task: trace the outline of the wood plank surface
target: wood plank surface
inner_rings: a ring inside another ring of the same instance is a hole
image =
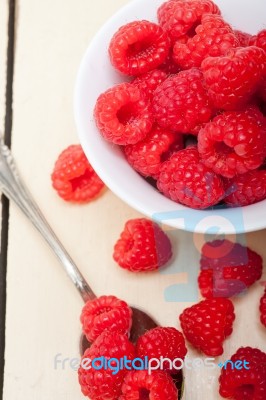
[[[178,316],[183,309],[197,299],[179,301],[168,291],[171,285],[189,282],[195,288],[199,257],[195,244],[203,237],[179,231],[170,232],[176,252],[172,265],[161,273],[138,276],[128,273],[118,268],[112,260],[112,248],[127,219],[137,217],[138,213],[126,205],[108,190],[98,199],[90,204],[82,206],[70,205],[59,199],[51,187],[50,176],[56,156],[67,146],[78,141],[73,115],[73,90],[78,67],[83,54],[92,37],[105,21],[128,0],[66,1],[61,0],[53,1],[17,0],[16,55],[14,86],[13,152],[24,179],[50,223],[98,295],[112,293],[146,310],[157,319],[160,324],[179,327]],[[59,353],[61,358],[77,358],[80,331],[79,316],[82,304],[79,296],[49,249],[18,209],[12,205],[10,211],[8,262],[8,282],[6,337],[6,358],[4,400],[45,400],[50,399],[65,400],[82,399],[76,374],[67,364],[55,367],[55,356]],[[241,345],[257,346],[266,351],[265,331],[259,325],[257,309],[262,287],[257,283],[245,297],[235,300],[237,315],[234,334],[225,344],[225,353],[221,359],[225,361]],[[189,371],[186,375],[186,400],[218,400],[217,387],[219,367],[212,371],[207,370]],[[247,235],[248,243],[266,258],[266,231]],[[190,348],[190,357],[198,357],[197,353]],[[189,267],[190,278],[186,272]],[[167,293],[171,298],[166,301]]]

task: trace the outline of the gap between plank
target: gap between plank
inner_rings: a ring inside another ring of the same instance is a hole
[[[2,212],[1,235],[0,273],[0,400],[4,399],[3,398],[4,369],[5,359],[5,328],[6,306],[6,286],[7,264],[8,235],[9,215],[9,202],[6,197],[2,196]],[[5,128],[4,139],[7,146],[11,147],[12,124],[13,116],[13,82],[14,64],[15,42],[15,20],[16,0],[9,0],[9,5],[8,26],[7,63],[6,88],[6,93],[5,98],[6,102],[5,113]]]

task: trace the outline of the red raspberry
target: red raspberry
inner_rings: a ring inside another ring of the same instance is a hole
[[[266,396],[266,354],[258,349],[249,347],[241,347],[231,358],[232,363],[228,362],[224,368],[223,366],[219,380],[220,384],[220,395],[225,398],[237,400],[265,400]],[[232,365],[238,363],[238,367],[235,368]],[[242,368],[238,368],[241,361],[242,361]]]
[[[261,31],[255,36],[251,37],[249,44],[251,46],[256,46],[264,50],[266,54],[266,29],[265,29]],[[265,101],[266,101],[266,76],[264,76],[260,85],[259,86],[259,94],[261,98]]]
[[[197,349],[209,356],[215,357],[223,354],[223,343],[226,338],[231,335],[232,331],[233,322],[235,318],[233,303],[229,299],[219,298],[211,299],[204,300],[184,310],[180,317],[181,326],[187,340]]]
[[[95,107],[94,114],[98,128],[105,139],[116,144],[122,145],[133,144],[143,139],[151,129],[153,124],[153,118],[149,100],[145,96],[138,87],[129,83],[123,83],[108,90],[99,96]]]
[[[170,77],[157,87],[154,93],[153,104],[154,115],[159,125],[166,128],[182,133],[189,133],[198,125],[209,121],[213,112],[204,84],[202,74],[197,68],[185,71],[183,71],[176,75]]]
[[[81,321],[83,328],[83,332],[86,336],[89,342],[93,342],[103,331],[117,331],[125,335],[129,335],[132,323],[132,310],[127,304],[127,303],[113,296],[102,296],[98,298],[87,302],[83,308],[81,316]]]
[[[176,359],[180,359],[184,360],[187,353],[187,350],[184,339],[183,334],[176,329],[171,327],[158,327],[148,331],[142,336],[138,340],[136,346],[137,357],[143,358],[147,356],[150,360],[153,358],[160,360],[161,357],[170,359],[172,362]],[[166,362],[164,365],[164,370],[168,372],[174,373],[178,372],[174,369],[169,368],[169,363]]]
[[[159,25],[148,21],[142,20],[144,21],[135,21],[123,26],[116,32],[111,41],[109,48],[110,59],[113,66],[118,70],[124,74],[135,76],[145,73],[154,69],[164,62],[169,52],[170,46],[170,41],[167,35]]]
[[[171,75],[176,74],[180,72],[180,67],[174,62],[173,57],[173,48],[171,48],[169,52],[169,54],[163,64],[162,64],[157,68],[163,71],[168,75]]]
[[[157,224],[144,218],[140,218],[136,219],[128,220],[125,225],[124,229],[114,247],[113,259],[123,268],[133,272],[144,272],[156,270],[168,262],[172,256],[172,247],[169,238]]]
[[[202,16],[207,13],[214,14],[220,14],[220,10],[212,1],[208,0],[192,0],[178,1],[174,0],[165,2],[158,10],[158,19],[160,24],[168,33],[173,42],[182,36],[187,35],[189,36],[193,34],[196,27],[200,22]]]
[[[81,389],[83,394],[93,400],[117,400],[121,393],[122,384],[127,371],[124,369],[120,369],[115,375],[114,370],[117,366],[115,362],[111,363],[111,367],[98,369],[101,365],[101,360],[95,360],[96,370],[91,363],[87,366],[87,359],[92,361],[97,358],[103,358],[107,361],[113,358],[120,360],[125,357],[129,360],[133,360],[135,356],[135,350],[133,345],[126,336],[116,332],[110,332],[106,331],[101,334],[93,343],[89,349],[85,353],[82,359],[81,365],[78,372]],[[88,370],[88,366],[92,367]]]
[[[178,391],[175,386],[173,379],[166,372],[160,371],[152,371],[150,375],[147,370],[141,370],[139,371],[131,371],[126,375],[124,383],[122,387],[122,394],[119,398],[119,400],[143,400],[147,399],[156,400],[178,400]]]
[[[265,29],[261,31],[256,35],[251,37],[249,41],[249,46],[256,46],[262,48],[265,52],[266,50],[266,29]]]
[[[238,243],[234,243],[228,240],[216,240],[211,242],[207,242],[203,247],[200,263],[201,269],[198,281],[200,290],[203,297],[207,298],[220,297],[230,297],[240,293],[245,290],[261,278],[263,265],[261,256],[249,248]]]
[[[81,203],[85,203],[90,201],[98,195],[103,188],[104,184],[93,169],[86,157],[80,145],[71,145],[60,154],[55,164],[53,172],[51,176],[53,188],[55,189],[60,197],[67,201]]]
[[[190,147],[173,154],[169,159],[163,163],[157,184],[159,190],[166,196],[177,202],[193,208],[200,209],[207,208],[216,204],[223,198],[224,194],[223,184],[221,179],[201,162],[198,151],[196,147]]]
[[[135,170],[146,177],[152,177],[156,180],[159,175],[162,163],[174,152],[181,150],[184,146],[184,135],[176,134],[170,130],[166,130],[155,125],[154,127],[144,140],[134,145],[125,146],[125,153],[128,161]]]
[[[179,39],[175,44],[173,54],[174,61],[183,69],[187,69],[193,67],[200,67],[203,60],[208,56],[217,57],[225,54],[232,48],[239,46],[239,42],[229,24],[224,21],[220,15],[206,14],[202,18],[201,23],[195,30],[195,35],[188,37],[186,43],[179,42]]]
[[[260,315],[261,322],[266,328],[266,287],[263,295],[260,300],[260,311],[261,317]]]
[[[264,117],[258,109],[254,107],[250,107],[241,111],[226,112],[216,117],[210,122],[199,132],[198,139],[198,146],[199,152],[205,165],[213,169],[213,171],[226,177],[231,178],[238,174],[242,174],[250,170],[256,169],[263,163],[266,153],[266,125]]]
[[[148,98],[151,98],[156,88],[165,80],[166,80],[167,76],[166,72],[162,71],[158,69],[159,70],[153,70],[144,74],[139,76],[132,81],[132,84],[137,86],[141,91],[143,91]]]
[[[225,192],[229,194],[224,198],[225,203],[231,206],[246,206],[266,199],[266,170],[254,170],[241,175],[239,175],[231,179],[227,180]]]
[[[264,77],[261,82],[258,93],[262,100],[263,100],[264,104],[264,111],[266,107],[265,108],[266,98],[266,77]],[[265,116],[265,113],[264,114]]]
[[[212,100],[215,107],[227,110],[231,110],[242,107],[249,101],[251,97],[256,91],[259,84],[265,73],[266,65],[266,55],[263,50],[254,46],[250,47],[231,49],[226,56],[218,57],[209,57],[204,60],[201,67],[208,89],[209,96]]]
[[[234,30],[234,33],[238,40],[241,47],[246,47],[250,45],[249,43],[252,36],[249,34],[245,32],[238,30]]]

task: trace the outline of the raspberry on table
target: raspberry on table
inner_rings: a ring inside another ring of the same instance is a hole
[[[164,231],[154,222],[144,218],[130,219],[126,223],[124,229],[114,247],[113,259],[119,264],[119,266],[132,272],[145,272],[157,270],[168,262],[172,256],[172,248],[170,240]]]
[[[183,149],[184,145],[184,135],[174,133],[173,131],[161,128],[159,126],[155,125],[151,131],[144,140],[134,145],[129,145],[124,148],[127,160],[134,169],[145,177],[152,177],[156,180],[159,175],[162,163],[171,156],[172,153]]]
[[[250,39],[253,37],[250,34],[239,30],[234,30],[234,33],[237,38],[239,42],[239,46],[242,47],[246,47],[250,45]]]
[[[224,398],[236,400],[265,400],[266,396],[266,353],[256,348],[246,347],[240,347],[237,351],[231,358],[232,364],[242,360],[242,368],[232,368],[231,363],[227,363],[227,366],[222,368],[221,374],[219,379],[220,387],[219,391],[221,396]],[[244,362],[246,362],[246,369],[244,366]]]
[[[109,360],[114,358],[120,360],[126,356],[128,360],[133,360],[135,357],[135,349],[133,344],[128,340],[127,336],[117,332],[111,332],[105,331],[95,340],[91,346],[85,353],[82,358],[81,365],[78,371],[79,381],[82,393],[92,400],[117,400],[121,394],[121,390],[124,378],[127,372],[125,368],[120,370],[115,374],[113,368],[105,368],[98,370],[101,364],[100,360],[95,360],[96,370],[91,364],[87,367],[87,360],[93,360],[102,357]],[[115,362],[110,365],[116,369],[117,365]],[[90,365],[91,369],[87,369]]]
[[[261,322],[265,327],[266,329],[266,288],[265,286],[265,290],[263,295],[260,300],[260,309],[259,307],[260,313],[260,318]]]
[[[210,14],[220,14],[219,8],[210,0],[191,0],[179,1],[173,0],[163,3],[162,5],[158,10],[158,17],[159,23],[163,28],[169,35],[172,41],[175,42],[179,38],[185,35],[192,36],[195,30],[195,29],[200,22],[202,16],[207,13]]]
[[[172,327],[157,327],[153,329],[148,331],[137,340],[136,347],[137,357],[144,358],[146,355],[150,360],[154,358],[159,359],[162,357],[170,359],[172,362],[176,359],[180,359],[184,360],[187,353],[187,350],[184,337],[182,333],[176,329]],[[176,369],[169,368],[169,363],[166,362],[164,365],[164,370],[171,373],[177,373]]]
[[[254,251],[248,247],[244,246],[239,243],[234,243],[228,240],[213,240],[215,241],[205,243],[201,251],[200,267],[201,268],[198,280],[200,292],[204,298],[230,297],[243,292],[261,278],[262,274],[263,264],[262,257]]]
[[[254,170],[227,180],[225,183],[225,192],[229,194],[224,198],[224,202],[229,205],[234,207],[250,205],[266,199],[266,170]]]
[[[129,83],[122,83],[108,90],[104,93],[100,95],[95,106],[94,115],[98,129],[105,139],[115,144],[121,145],[134,144],[145,138],[145,137],[151,129],[153,124],[153,116],[150,104],[150,102],[138,87]]]
[[[137,77],[131,82],[132,84],[137,86],[148,98],[151,98],[155,90],[167,77],[167,73],[159,69],[156,69],[151,71]]]
[[[223,19],[220,15],[210,14],[206,14],[202,16],[201,23],[195,28],[195,34],[190,37],[189,36],[184,44],[182,41],[177,40],[174,46],[173,53],[173,58],[177,65],[184,69],[188,69],[194,67],[200,67],[203,60],[209,56],[216,57],[224,55],[231,49],[239,46],[239,42],[232,28]]]
[[[208,89],[208,93],[215,107],[219,109],[228,110],[232,110],[242,108],[251,98],[256,91],[262,79],[265,75],[266,65],[266,54],[262,49],[254,46],[248,47],[241,47],[230,50],[225,56],[217,57],[208,57],[202,62],[201,69]]]
[[[87,203],[96,197],[104,187],[104,184],[93,169],[86,157],[80,145],[71,145],[60,154],[55,164],[51,177],[53,188],[57,191],[58,195],[66,201],[81,203]]]
[[[240,111],[229,111],[217,116],[211,121],[199,132],[198,139],[198,146],[199,152],[205,165],[212,169],[216,173],[228,178],[232,178],[236,175],[245,173],[251,170],[257,169],[263,162],[266,155],[266,125],[265,118],[257,108],[253,107],[249,107]]]
[[[101,296],[101,297],[88,301],[82,309],[81,317],[82,329],[89,342],[93,342],[102,332],[106,331],[111,332],[116,331],[129,336],[132,323],[132,311],[127,303],[113,296]]]
[[[233,322],[235,318],[233,303],[229,299],[221,298],[210,299],[204,300],[188,308],[186,308],[180,316],[180,320],[182,329],[186,338],[195,348],[209,356],[214,357],[223,354],[223,343],[226,338],[231,335],[233,328]]]
[[[119,400],[149,400],[147,399],[156,400],[178,400],[178,391],[175,385],[173,380],[170,375],[163,371],[152,371],[150,375],[147,370],[140,370],[138,371],[130,371],[126,376],[122,388],[122,394],[119,398]]]
[[[213,112],[213,108],[209,100],[207,92],[204,83],[202,74],[200,70],[193,68],[193,69],[181,72],[176,75],[171,76],[158,86],[154,93],[152,104],[153,106],[154,116],[158,124],[162,127],[181,133],[190,133],[196,126],[209,121]]]
[[[135,21],[122,26],[114,35],[109,46],[109,54],[112,65],[123,74],[134,76],[142,74],[152,70],[156,68],[163,63],[168,55],[170,47],[170,40],[166,32],[158,25],[149,21],[143,20],[141,21]]]
[[[160,174],[157,183],[158,189],[166,196],[175,201],[190,207],[198,209],[204,209],[215,205],[223,198],[224,192],[223,183],[219,176],[201,162],[198,151],[196,147],[189,147],[172,155],[169,160],[165,161],[162,165]]]

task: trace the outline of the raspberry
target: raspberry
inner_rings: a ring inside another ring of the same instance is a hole
[[[113,259],[123,268],[133,272],[144,272],[156,270],[168,262],[172,256],[172,250],[171,243],[168,237],[157,224],[144,218],[128,220],[125,225],[124,229],[114,247]]]
[[[227,363],[226,367],[223,367],[219,380],[220,384],[220,395],[225,398],[237,400],[264,400],[266,397],[266,354],[258,349],[249,347],[241,347],[231,358],[231,362]],[[234,368],[232,364],[238,363],[238,367],[241,360],[242,362],[242,368]]]
[[[123,83],[108,90],[104,93],[100,95],[97,101],[94,112],[96,123],[101,133],[105,139],[113,143],[121,145],[133,144],[136,143],[144,138],[152,128],[153,118],[149,100],[145,96],[138,87],[129,83]]]
[[[249,44],[251,46],[256,46],[264,50],[266,54],[266,29],[265,29],[261,31],[255,36],[251,37]],[[259,94],[261,98],[265,101],[266,101],[266,76],[264,76],[259,87]]]
[[[184,136],[162,128],[155,126],[154,127],[144,140],[134,145],[125,146],[125,153],[128,161],[133,168],[145,177],[152,177],[156,180],[159,175],[162,163],[175,151],[181,150],[184,146]]]
[[[256,107],[250,107],[242,111],[238,111],[226,112],[216,117],[210,122],[199,132],[198,139],[198,146],[199,152],[205,165],[213,169],[213,171],[226,177],[231,178],[238,174],[242,174],[250,170],[256,169],[263,163],[266,153],[266,125],[264,117]]]
[[[180,359],[184,360],[187,353],[187,350],[184,339],[183,334],[176,329],[171,327],[158,327],[146,332],[146,333],[138,339],[136,346],[137,357],[143,358],[147,356],[150,360],[154,358],[160,359],[161,357],[170,359],[172,362],[176,359]],[[172,373],[176,373],[176,369],[171,370],[168,363],[164,364],[164,370]]]
[[[166,196],[177,202],[193,208],[202,209],[207,208],[216,204],[223,198],[224,194],[223,184],[221,179],[201,162],[200,160],[198,151],[196,147],[189,147],[172,155],[169,160],[168,160],[163,163],[157,184],[159,190]]]
[[[113,296],[102,296],[94,300],[87,302],[83,308],[81,316],[81,322],[83,326],[83,332],[86,336],[89,342],[93,341],[104,331],[117,331],[126,335],[129,335],[132,323],[132,310],[125,302]]]
[[[190,133],[196,126],[205,122],[208,122],[212,114],[212,107],[209,101],[206,89],[205,90],[202,74],[198,69],[190,69],[192,70],[183,71],[176,75],[170,77],[157,87],[154,93],[153,104],[154,115],[159,125],[166,128],[182,133]]]
[[[225,203],[231,206],[246,206],[266,199],[266,170],[254,170],[241,175],[239,175],[231,179],[227,180],[225,192],[229,194],[224,198]]]
[[[250,40],[252,36],[249,34],[245,32],[238,30],[234,30],[234,33],[238,40],[241,47],[246,47],[250,45]]]
[[[60,197],[67,201],[81,203],[85,203],[90,201],[98,195],[103,188],[104,184],[93,169],[86,157],[80,145],[71,145],[60,154],[55,164],[53,172],[51,176],[53,188],[55,189]]]
[[[128,360],[133,360],[135,356],[135,350],[133,344],[129,342],[127,337],[117,332],[110,332],[106,331],[101,334],[93,343],[89,349],[87,350],[82,358],[82,362],[78,372],[81,389],[82,393],[87,396],[92,400],[117,400],[121,393],[122,384],[127,371],[125,369],[121,369],[114,375],[114,370],[117,366],[115,362],[111,364],[111,367],[99,369],[101,365],[101,361],[96,359],[95,363],[97,368],[95,369],[92,364],[88,365],[92,368],[88,369],[86,360],[90,359],[92,361],[97,358],[104,358],[106,361],[114,358],[119,360],[126,356]]]
[[[245,290],[261,278],[263,265],[261,256],[249,248],[238,243],[234,243],[228,240],[216,240],[214,241],[205,243],[202,249],[202,253],[200,263],[201,269],[198,281],[200,290],[203,297],[207,298],[218,297],[230,297],[240,293]]]
[[[132,81],[132,84],[137,86],[141,91],[143,91],[148,98],[151,98],[156,88],[165,80],[166,80],[167,76],[166,72],[159,70],[155,70],[148,72],[145,74],[139,76]]]
[[[164,62],[169,52],[170,46],[170,41],[167,35],[159,25],[148,21],[142,20],[144,21],[135,21],[123,26],[116,32],[111,41],[109,48],[109,54],[112,65],[118,70],[124,74],[135,76],[145,73],[154,69]]]
[[[256,46],[262,48],[265,52],[266,50],[266,29],[265,29],[261,31],[256,35],[251,37],[249,41],[249,46]]]
[[[142,400],[146,399],[157,400],[178,400],[178,391],[175,386],[174,382],[170,376],[166,372],[160,371],[152,371],[150,375],[145,369],[140,371],[131,371],[126,375],[124,383],[122,387],[122,394],[118,400]]]
[[[195,0],[175,1],[166,1],[158,10],[158,19],[160,24],[168,33],[173,42],[182,36],[186,35],[190,36],[194,31],[196,27],[200,22],[202,16],[207,13],[214,14],[220,14],[220,10],[212,1],[208,0]]]
[[[264,104],[264,109],[265,111],[266,95],[266,75],[262,80],[260,85],[258,93],[262,100],[263,100]],[[265,116],[265,113],[264,114]]]
[[[188,37],[186,43],[179,42],[179,40],[175,43],[173,53],[174,61],[183,69],[187,69],[193,67],[200,67],[203,60],[208,56],[217,57],[226,54],[230,49],[238,46],[239,42],[232,29],[219,15],[205,14],[202,18],[201,23],[195,30],[195,35]]]
[[[204,300],[184,310],[180,317],[181,326],[187,340],[197,349],[209,356],[215,357],[223,354],[223,343],[226,338],[231,335],[232,331],[233,322],[235,318],[233,303],[229,299],[221,298],[214,298],[205,300]]]
[[[174,62],[173,57],[173,48],[171,48],[168,55],[166,59],[158,68],[159,69],[163,71],[168,75],[171,75],[176,74],[180,72],[180,67]]]
[[[266,287],[263,295],[260,300],[260,315],[261,313],[260,319],[262,324],[266,327]]]
[[[254,46],[250,47],[231,49],[227,55],[219,57],[207,57],[202,63],[201,67],[208,89],[209,96],[212,100],[215,107],[227,110],[231,110],[243,107],[250,99],[257,89],[259,84],[265,73],[266,65],[266,53],[261,49]]]

